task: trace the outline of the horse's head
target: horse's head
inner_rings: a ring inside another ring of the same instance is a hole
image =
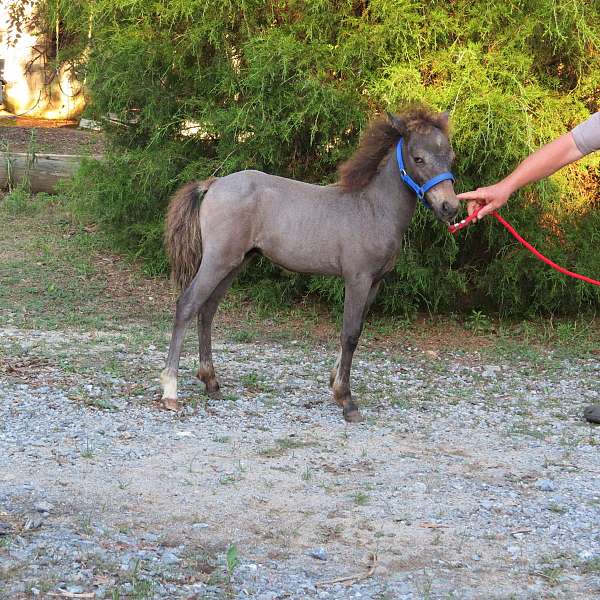
[[[405,171],[418,187],[427,187],[439,174],[448,174],[455,157],[448,136],[448,113],[431,113],[424,110],[418,110],[402,115],[388,114],[389,123],[402,134],[402,147],[401,152]],[[460,203],[454,191],[453,180],[448,177],[435,184],[424,192],[424,198],[435,214],[437,218],[445,222],[450,222],[457,214]]]

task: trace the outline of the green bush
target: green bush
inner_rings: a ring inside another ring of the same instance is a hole
[[[118,0],[47,0],[43,7],[49,24],[59,20],[64,42],[58,59],[78,57],[77,66],[90,91],[89,115],[98,118],[112,111],[129,123],[110,130],[110,150],[105,162],[85,164],[71,188],[78,207],[102,224],[118,247],[143,257],[153,272],[165,269],[160,232],[169,194],[185,180],[250,168],[321,183],[334,181],[336,165],[353,151],[362,128],[375,112],[400,107],[404,102],[421,101],[441,110],[451,109],[459,190],[490,184],[508,172],[532,150],[574,126],[598,108],[597,94],[600,84],[600,7],[595,0],[520,0],[508,3],[498,0],[336,0],[239,0],[135,0],[125,3]],[[600,289],[568,280],[538,263],[491,220],[453,238],[420,207],[404,242],[403,253],[378,298],[379,309],[391,314],[409,314],[423,307],[431,311],[496,310],[506,315],[574,312],[598,307]],[[584,273],[600,276],[600,255],[596,240],[600,227],[600,214],[597,208],[599,158],[592,156],[516,196],[504,213],[527,239],[557,262]],[[285,275],[264,262],[247,270],[242,281],[261,302],[285,302],[309,292],[339,304],[343,295],[339,280]]]
[[[4,211],[11,215],[28,214],[36,214],[38,206],[34,203],[28,186],[24,185],[18,185],[7,193],[0,196],[0,208]]]

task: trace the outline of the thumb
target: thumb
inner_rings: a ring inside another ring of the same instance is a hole
[[[474,212],[479,209],[484,205],[478,201],[470,200],[467,203],[467,212],[469,216]]]
[[[477,218],[477,220],[480,220],[497,209],[497,208],[494,203],[489,203],[482,207],[478,213]]]

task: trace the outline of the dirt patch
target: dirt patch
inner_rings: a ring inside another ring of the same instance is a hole
[[[0,151],[19,152],[29,152],[33,150],[39,153],[45,152],[56,154],[79,155],[102,155],[105,150],[105,139],[103,133],[78,129],[76,123],[60,121],[61,122],[46,121],[39,119],[8,119],[0,116]]]

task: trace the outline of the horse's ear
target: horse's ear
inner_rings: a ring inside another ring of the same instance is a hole
[[[386,111],[386,116],[389,123],[391,125],[400,132],[405,131],[406,125],[402,119],[397,115],[393,113]]]
[[[447,131],[449,127],[449,123],[450,113],[449,111],[440,112],[438,117],[441,125],[444,130]]]

